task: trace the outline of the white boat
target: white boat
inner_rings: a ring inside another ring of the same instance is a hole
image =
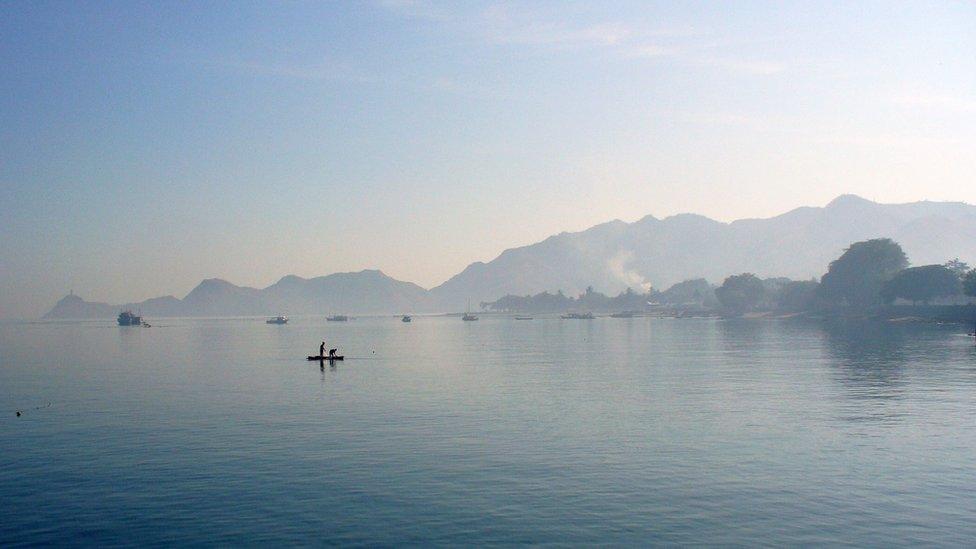
[[[470,304],[469,302],[467,309],[468,309],[462,317],[463,322],[464,321],[475,321],[479,320],[478,316],[475,315],[470,312]]]

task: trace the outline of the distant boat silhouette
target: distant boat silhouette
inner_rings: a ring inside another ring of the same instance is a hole
[[[401,319],[402,322],[407,323],[412,322],[412,320],[411,316],[407,315],[404,315]]]
[[[144,322],[142,317],[134,314],[131,310],[127,310],[120,313],[117,320],[119,326],[144,326],[148,328],[149,324]]]
[[[594,315],[589,312],[584,313],[569,313],[561,316],[562,319],[594,319]]]
[[[272,324],[283,325],[287,323],[289,319],[284,316],[279,316],[266,320],[266,324]]]
[[[348,321],[348,316],[344,315],[335,315],[333,316],[327,317],[326,321],[343,322]]]
[[[478,316],[475,315],[470,312],[470,301],[468,304],[467,310],[463,316],[462,315],[462,320],[465,321],[475,321],[479,320]]]

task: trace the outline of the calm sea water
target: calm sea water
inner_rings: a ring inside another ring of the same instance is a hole
[[[593,544],[703,543],[742,544],[972,545],[976,540],[976,348],[960,327],[790,322],[599,318],[593,321],[431,318],[417,317],[408,325],[395,318],[363,318],[340,324],[299,317],[286,326],[265,325],[261,319],[157,320],[151,329],[120,328],[109,322],[0,324],[0,546],[43,543],[76,544],[422,544],[544,543]],[[305,361],[323,339],[349,357],[332,368]]]

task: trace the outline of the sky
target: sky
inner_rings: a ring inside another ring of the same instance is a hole
[[[0,12],[0,318],[36,318],[71,290],[88,300],[121,303],[170,294],[182,297],[205,277],[263,288],[288,273],[306,277],[372,268],[428,288],[439,284],[474,261],[489,261],[506,249],[607,221],[695,212],[723,221],[775,215],[803,205],[822,205],[847,192],[884,203],[939,199],[976,203],[976,2],[437,2],[390,0],[373,2],[3,2]]]

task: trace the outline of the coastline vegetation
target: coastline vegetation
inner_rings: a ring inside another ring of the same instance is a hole
[[[746,316],[792,316],[835,317],[870,316],[892,319],[910,319],[954,321],[969,321],[973,319],[976,293],[976,270],[956,257],[941,265],[911,266],[900,245],[888,237],[853,243],[827,267],[827,272],[818,280],[793,280],[781,277],[763,279],[752,273],[742,273],[729,276],[717,287],[700,278],[680,282],[663,291],[652,289],[642,293],[629,288],[615,296],[608,296],[590,287],[574,298],[560,290],[523,296],[507,295],[495,301],[480,303],[483,310],[519,313],[559,313],[569,311],[616,312],[625,311],[648,314]]]

